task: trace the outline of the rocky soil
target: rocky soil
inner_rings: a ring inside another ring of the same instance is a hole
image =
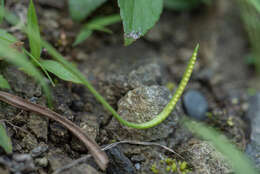
[[[91,158],[85,162],[61,172],[68,174],[99,174],[103,173],[114,174],[136,174],[201,173],[224,174],[233,173],[225,158],[208,142],[195,137],[184,127],[179,122],[184,115],[195,117],[220,131],[253,159],[260,169],[260,153],[259,130],[257,126],[260,120],[260,99],[259,94],[253,97],[248,91],[259,84],[252,69],[245,62],[245,58],[249,51],[247,36],[239,15],[239,10],[233,1],[221,0],[215,1],[211,7],[202,7],[190,12],[182,12],[164,11],[159,22],[145,37],[128,47],[123,46],[123,30],[120,23],[110,27],[115,33],[111,35],[104,33],[96,32],[80,46],[75,47],[71,46],[80,26],[69,18],[66,1],[38,0],[36,6],[43,37],[50,41],[66,58],[76,64],[80,70],[86,77],[124,119],[139,123],[149,120],[158,114],[170,99],[176,86],[181,78],[188,60],[196,43],[200,43],[199,57],[191,80],[182,99],[167,120],[155,127],[147,130],[139,130],[128,128],[122,125],[96,101],[92,94],[84,86],[65,82],[52,75],[56,82],[56,86],[52,88],[54,105],[53,110],[59,113],[76,124],[101,146],[124,140],[159,143],[172,149],[182,157],[172,153],[158,146],[148,145],[121,144],[107,150],[110,162],[107,172],[101,172]],[[87,150],[82,143],[67,130],[58,123],[36,114],[18,109],[0,101],[0,118],[4,123],[13,144],[14,151],[13,155],[6,155],[1,149],[0,154],[0,174],[7,174],[12,173],[19,174],[50,174],[58,169],[87,154]],[[0,72],[8,81],[12,88],[9,92],[35,103],[46,106],[46,99],[39,85],[31,78],[15,67],[0,61]],[[11,0],[5,5],[11,10],[25,18],[28,1],[19,1]],[[9,25],[4,24],[16,37],[27,44],[25,36],[17,30],[11,30]],[[104,8],[106,13],[115,12],[114,2],[110,2]],[[48,58],[47,54],[43,53],[43,58]]]

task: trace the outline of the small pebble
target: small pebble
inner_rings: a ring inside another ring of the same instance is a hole
[[[35,161],[36,165],[37,165],[41,167],[47,167],[48,163],[48,159],[45,157],[41,158],[39,158],[35,159]]]
[[[184,108],[187,114],[191,117],[198,120],[202,120],[206,118],[206,113],[208,109],[208,104],[206,100],[206,99],[202,93],[196,90],[190,90],[186,92],[183,97],[183,102]]]
[[[18,162],[31,161],[32,161],[32,158],[30,154],[14,154],[13,157],[14,160]]]
[[[254,162],[257,169],[260,170],[260,131],[259,127],[260,121],[260,92],[257,93],[257,94],[249,98],[249,107],[246,116],[249,121],[251,130],[250,131],[250,141],[248,145],[247,143],[246,149],[246,153],[253,162]]]
[[[48,146],[45,144],[41,145],[40,145],[35,148],[31,151],[31,156],[34,157],[39,157],[40,156],[48,150]]]
[[[135,166],[136,170],[140,170],[141,166],[140,167],[140,163],[136,163]]]

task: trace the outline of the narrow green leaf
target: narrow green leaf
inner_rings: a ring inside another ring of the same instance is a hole
[[[12,25],[14,25],[14,26],[18,24],[19,22],[19,18],[15,15],[12,13],[11,13],[6,9],[4,9],[4,17],[6,21]]]
[[[36,65],[38,65],[42,70],[50,81],[53,86],[55,87],[55,85],[53,81],[48,72],[40,62],[38,59],[37,59],[25,49],[23,48],[24,53],[28,55],[33,61],[34,63],[35,61]]]
[[[93,30],[86,28],[85,28],[81,29],[81,30],[78,34],[73,44],[73,46],[75,46],[81,43],[85,40],[92,35],[93,31]]]
[[[27,21],[28,21],[27,31],[26,32],[28,36],[29,40],[31,54],[36,58],[38,59],[40,56],[42,47],[41,44],[40,32],[37,17],[36,12],[34,6],[33,1],[31,0],[30,3],[28,11]]]
[[[46,82],[44,79],[44,77],[38,70],[27,58],[23,53],[19,52],[15,49],[10,47],[10,43],[8,43],[5,41],[0,40],[0,57],[4,60],[19,67],[23,69],[23,71],[35,78],[43,88],[44,91],[48,100],[50,107],[51,105],[51,98],[50,91]]]
[[[8,42],[13,43],[17,41],[17,39],[12,35],[5,30],[4,29],[0,29],[0,39],[4,40]]]
[[[10,86],[7,80],[0,74],[0,88],[6,89],[10,89]]]
[[[82,83],[81,80],[80,80],[68,70],[61,64],[59,62],[51,60],[43,60],[42,62],[41,60],[41,65],[50,72],[54,74],[61,79],[66,81],[70,81],[76,83]]]
[[[4,0],[1,0],[0,3],[1,3],[0,6],[0,25],[2,22],[5,14],[4,11],[5,11],[4,8]]]
[[[107,1],[105,0],[69,0],[69,8],[70,14],[73,20],[80,21],[87,17],[88,15],[100,6],[105,2]]]
[[[105,27],[105,26],[113,24],[119,22],[121,20],[120,15],[116,14],[112,15],[103,17],[98,17],[85,24],[77,36],[75,42],[74,41],[73,46],[75,46],[81,43],[89,37],[93,32],[93,30],[103,31],[104,32],[111,33],[112,31],[106,28]]]
[[[256,174],[258,173],[255,169],[251,161],[239,150],[232,144],[228,141],[226,137],[222,135],[212,128],[209,127],[201,123],[193,121],[185,117],[184,121],[184,125],[192,132],[204,139],[208,141],[220,152],[226,157],[227,161],[232,167],[234,171],[234,173],[239,174]]]
[[[7,134],[7,133],[2,123],[0,123],[0,145],[6,152],[7,153],[9,154],[12,153],[12,143],[10,138]]]
[[[96,18],[92,20],[88,23],[85,25],[92,25],[103,26],[107,26],[118,22],[121,21],[120,15],[118,14],[113,14],[113,15],[98,17],[96,17]]]
[[[153,27],[158,20],[162,11],[163,7],[163,0],[118,0],[118,2],[120,9],[120,14],[123,21],[125,43],[125,45],[128,45],[142,36],[151,28]]]
[[[52,79],[49,75],[48,73],[38,60],[39,59],[37,59],[30,53],[24,48],[21,49],[24,51],[25,55],[26,54],[39,66],[46,75],[47,77],[50,81],[53,86],[55,86],[55,85]],[[6,32],[5,30],[1,29],[0,30],[0,39],[3,41],[7,41],[7,43],[10,42],[8,43],[13,43],[17,41],[15,37],[12,35]]]

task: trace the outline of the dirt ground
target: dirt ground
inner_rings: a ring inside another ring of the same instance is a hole
[[[143,88],[139,92],[146,98],[144,86],[148,87],[148,90],[153,90],[151,86],[155,86],[163,92],[166,85],[170,82],[177,85],[181,78],[196,43],[200,43],[199,55],[192,78],[186,90],[195,89],[201,92],[206,98],[209,106],[208,117],[204,121],[224,134],[243,151],[248,141],[249,124],[244,116],[248,107],[249,89],[260,87],[252,67],[246,64],[246,57],[250,51],[246,33],[239,15],[239,9],[233,1],[221,0],[215,1],[210,7],[204,6],[189,12],[177,12],[165,10],[156,26],[143,38],[128,47],[123,46],[123,31],[122,24],[116,24],[110,27],[114,33],[110,35],[102,32],[96,32],[82,44],[76,47],[71,46],[80,28],[80,24],[74,22],[69,18],[66,1],[38,0],[36,5],[42,36],[54,45],[66,58],[74,63],[86,77],[117,111],[126,116],[126,108],[121,108],[121,103],[130,91],[134,94],[136,89]],[[137,131],[123,127],[97,102],[93,96],[84,86],[63,81],[52,75],[56,82],[56,87],[52,87],[54,106],[54,110],[75,123],[101,146],[124,140],[159,143],[172,149],[183,157],[171,153],[161,147],[126,144],[119,145],[107,151],[110,162],[107,173],[111,174],[178,173],[185,172],[180,164],[187,163],[186,173],[228,173],[233,172],[224,159],[210,144],[195,137],[178,123],[179,118],[185,114],[180,103],[167,122],[158,127],[145,131]],[[49,174],[78,158],[88,153],[80,141],[58,123],[33,113],[24,111],[0,102],[0,119],[4,120],[13,144],[14,155],[7,155],[0,151],[0,174],[14,173]],[[8,81],[12,88],[9,92],[42,105],[46,107],[46,99],[39,85],[32,79],[13,66],[0,61],[0,71]],[[102,173],[91,158],[85,162],[60,173],[70,174],[93,173]],[[7,0],[6,6],[21,17],[25,19],[28,1]],[[108,3],[103,7],[93,14],[93,16],[118,12],[115,1]],[[17,30],[10,30],[13,34],[27,45],[26,37]],[[172,172],[169,167],[176,163],[178,168]],[[168,99],[162,96],[159,100],[167,103]],[[152,112],[159,112],[163,106],[159,106]],[[47,53],[43,53],[43,58],[49,59]],[[7,29],[12,28],[6,24]]]

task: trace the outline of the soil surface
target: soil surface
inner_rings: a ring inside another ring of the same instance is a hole
[[[183,72],[196,44],[200,43],[199,55],[192,78],[185,91],[196,90],[206,99],[207,109],[203,122],[219,130],[244,151],[249,140],[249,124],[245,117],[248,107],[249,88],[259,85],[253,69],[246,64],[246,57],[250,51],[246,33],[239,15],[239,9],[233,1],[221,0],[216,1],[210,6],[202,6],[198,9],[187,12],[164,11],[156,26],[152,28],[146,36],[127,47],[123,46],[123,31],[122,24],[116,24],[109,27],[115,33],[110,35],[102,32],[96,32],[82,44],[75,47],[71,46],[82,24],[71,21],[68,13],[66,1],[38,0],[36,6],[42,36],[54,45],[61,54],[74,63],[101,94],[120,114],[124,119],[140,123],[149,120],[159,113],[168,102],[175,87],[181,79]],[[152,129],[144,130],[130,129],[121,125],[101,105],[84,86],[63,81],[52,75],[57,85],[52,88],[54,105],[53,110],[72,121],[101,146],[124,140],[159,143],[173,149],[178,155],[172,153],[158,146],[148,145],[121,144],[107,150],[110,162],[106,172],[102,172],[91,158],[84,162],[59,173],[74,174],[92,173],[96,174],[105,173],[112,174],[179,173],[201,173],[224,174],[233,172],[231,168],[222,155],[218,153],[209,142],[201,140],[195,137],[184,127],[178,122],[186,113],[183,107],[183,101],[178,102],[177,107],[166,121]],[[13,155],[7,155],[1,150],[0,155],[0,174],[14,173],[43,174],[50,174],[77,159],[87,154],[87,150],[81,142],[60,124],[34,113],[21,110],[0,101],[0,118],[5,124],[12,141],[14,151]],[[15,67],[4,62],[0,61],[1,67],[0,71],[10,84],[11,88],[8,92],[46,107],[46,99],[39,85],[31,78]],[[7,0],[6,7],[25,20],[28,1]],[[115,1],[108,3],[96,12],[90,18],[102,14],[109,14],[118,12]],[[16,29],[5,23],[4,27],[27,45],[26,36]],[[48,53],[42,52],[42,58],[49,59]],[[168,89],[170,83],[173,89]]]

